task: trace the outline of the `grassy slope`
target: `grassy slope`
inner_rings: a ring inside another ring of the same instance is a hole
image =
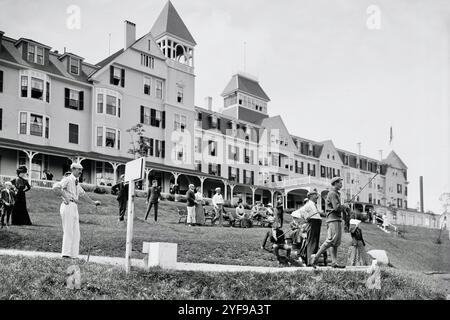
[[[160,202],[160,215],[157,225],[152,220],[150,224],[142,221],[145,208],[144,199],[138,198],[136,204],[136,218],[134,226],[133,258],[142,258],[142,241],[163,241],[179,243],[178,260],[184,262],[199,262],[267,266],[277,266],[272,254],[259,250],[263,236],[267,229],[257,227],[249,229],[209,227],[194,227],[190,228],[178,223],[175,206],[185,207],[185,204],[172,202]],[[405,239],[398,238],[391,234],[385,234],[372,225],[362,224],[363,233],[367,243],[367,249],[383,249],[387,251],[393,265],[404,270],[441,270],[450,271],[450,242],[446,238],[441,246],[433,243],[437,236],[436,231],[419,228],[406,228]],[[50,251],[59,252],[61,247],[62,228],[59,212],[60,201],[50,190],[34,189],[27,193],[28,206],[34,226],[13,226],[9,232],[0,231],[0,248],[12,248],[26,250]],[[88,243],[92,236],[93,249],[90,254],[123,257],[125,252],[126,224],[117,222],[117,202],[113,196],[90,194],[93,199],[102,201],[103,205],[96,214],[95,208],[84,205],[80,205],[81,241],[81,253],[87,253]],[[339,252],[341,262],[345,263],[349,239],[349,234],[344,234],[343,243]],[[322,227],[322,240],[326,234],[326,226]]]
[[[367,275],[360,273],[346,273],[327,271],[316,275],[306,272],[271,274],[239,273],[235,274],[221,273],[217,274],[194,272],[174,272],[155,269],[148,272],[133,270],[128,276],[121,270],[91,263],[80,265],[82,283],[81,290],[70,290],[65,287],[65,271],[73,261],[38,258],[12,257],[0,256],[0,299],[154,299],[167,300],[190,299],[260,299],[264,300],[289,299],[349,299],[356,300],[379,299],[445,299],[444,293],[437,290],[433,280],[410,272],[401,272],[391,269],[382,271],[382,289],[378,292],[366,289],[364,283]]]

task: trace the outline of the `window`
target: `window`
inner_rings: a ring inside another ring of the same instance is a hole
[[[212,140],[208,141],[208,152],[210,156],[217,156],[216,149],[217,151],[217,142],[215,141],[210,141]]]
[[[19,133],[22,134],[27,134],[27,113],[25,112],[20,112],[20,118]]]
[[[249,153],[250,155],[249,149],[244,149],[244,160],[246,164],[254,163],[252,162],[254,161],[250,162],[250,158]]]
[[[70,73],[77,75],[79,75],[80,65],[80,61],[81,60],[70,57],[69,59],[70,67]]]
[[[35,45],[29,44],[28,45],[28,61],[31,62],[35,62],[35,52],[36,50]]]
[[[144,94],[149,95],[151,95],[151,78],[147,77],[144,77]]]
[[[154,69],[154,58],[146,54],[141,53],[141,65],[142,65],[151,69]],[[150,42],[149,44],[149,51],[150,49]]]
[[[372,200],[372,195],[373,194],[369,193],[368,198],[368,202],[371,203],[372,203],[373,199]]]
[[[212,175],[221,176],[221,165],[219,164],[211,164],[211,163],[209,164],[208,173]]]
[[[3,91],[3,74],[4,74],[2,70],[0,70],[0,93],[4,92]]]
[[[68,108],[76,110],[83,110],[84,108],[84,92],[82,91],[77,91],[72,89],[66,88],[65,89],[65,107]]]
[[[102,147],[103,145],[103,127],[97,127],[97,146]]]
[[[31,81],[31,97],[36,99],[43,100],[44,85],[44,81],[40,79],[34,78],[32,76]]]
[[[37,52],[36,63],[43,65],[44,63],[44,49],[41,47],[37,47],[36,54]]]
[[[177,102],[179,103],[183,103],[184,93],[183,87],[179,86],[177,86]]]
[[[186,116],[177,114],[175,114],[174,121],[174,129],[175,131],[179,131],[183,132],[185,131],[187,119]]]
[[[22,76],[21,79],[21,97],[27,97],[28,91],[28,77],[26,76]]]
[[[230,160],[239,161],[239,147],[230,145],[228,145],[228,157]]]
[[[116,130],[114,129],[106,128],[105,141],[105,147],[115,148],[116,142]]]
[[[125,87],[125,69],[119,68],[112,66],[110,68],[110,84],[118,86]]]
[[[117,112],[117,101],[116,97],[108,95],[106,97],[106,114],[116,116]]]
[[[155,157],[164,158],[165,158],[165,141],[156,140],[155,138]]]
[[[402,185],[401,184],[397,184],[397,192],[398,194],[402,194]]]
[[[162,99],[163,95],[162,89],[163,85],[162,81],[160,80],[156,80],[156,98],[158,99]]]
[[[0,110],[0,130],[2,130],[2,119],[3,121],[2,117],[3,113],[3,109],[1,107]]]
[[[178,161],[183,161],[184,159],[184,150],[183,145],[177,143],[173,143],[174,159],[176,159]]]
[[[49,103],[50,101],[50,83],[48,82],[46,82],[46,102]]]
[[[43,133],[43,117],[39,115],[31,114],[30,117],[30,135],[38,136],[42,137]]]
[[[102,94],[98,94],[97,97],[97,113],[103,113],[103,104],[104,106],[103,97],[104,95]]]
[[[146,125],[150,125],[154,127],[160,127],[164,129],[165,127],[165,111],[161,111],[150,108],[143,106],[141,106],[141,112],[140,121],[141,123]]]
[[[69,143],[71,143],[78,144],[79,126],[76,124],[69,123]]]

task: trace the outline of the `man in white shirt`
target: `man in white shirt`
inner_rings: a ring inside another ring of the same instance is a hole
[[[80,234],[78,209],[77,205],[79,202],[79,197],[83,196],[91,203],[95,205],[100,205],[100,201],[94,201],[84,191],[79,183],[79,178],[83,169],[82,165],[74,162],[71,166],[72,174],[64,178],[59,182],[54,184],[53,189],[57,194],[63,198],[63,201],[60,207],[60,213],[62,220],[63,231],[62,252],[62,258],[77,258],[79,253]]]
[[[215,212],[215,216],[212,221],[213,226],[217,220],[218,219],[219,219],[219,223],[222,228],[223,224],[223,208],[224,200],[221,194],[221,188],[219,187],[215,189],[216,192],[212,199],[213,209],[214,207]]]

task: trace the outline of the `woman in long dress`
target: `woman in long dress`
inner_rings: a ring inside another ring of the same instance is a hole
[[[16,195],[16,201],[13,210],[11,218],[11,225],[32,225],[27,209],[25,192],[29,191],[31,188],[26,178],[27,170],[26,166],[21,166],[16,170],[18,177],[11,181],[17,190]]]
[[[195,199],[197,202],[195,210],[196,214],[196,220],[195,220],[197,225],[204,225],[205,223],[205,216],[203,206],[203,196],[201,192],[201,188],[199,186],[196,191],[195,198]]]

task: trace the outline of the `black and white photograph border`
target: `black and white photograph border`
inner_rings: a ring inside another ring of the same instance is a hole
[[[325,300],[381,301],[392,300],[450,300],[450,152],[450,2],[446,0],[285,0],[281,1],[85,0],[0,0],[0,300],[137,300],[180,301],[170,314],[211,318],[222,316],[275,316],[270,301]],[[214,300],[230,301],[219,307],[200,303]]]

